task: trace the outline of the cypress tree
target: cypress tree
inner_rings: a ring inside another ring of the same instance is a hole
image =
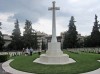
[[[21,34],[19,26],[19,24],[18,20],[16,20],[15,25],[15,29],[13,31],[12,35],[12,39],[11,46],[12,44],[12,49],[17,50],[21,50],[22,48],[22,44],[21,37],[20,33]]]
[[[69,48],[75,48],[77,45],[77,34],[76,27],[74,23],[75,23],[74,18],[75,17],[71,16],[71,19],[69,23],[69,27],[68,25],[69,28],[67,32],[65,34],[63,45],[64,49]]]
[[[98,18],[96,14],[95,16],[95,20],[93,28],[91,34],[91,47],[96,47],[100,46],[100,35],[98,22],[100,22],[96,19]]]

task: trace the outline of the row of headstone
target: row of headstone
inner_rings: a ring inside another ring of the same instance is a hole
[[[66,49],[69,51],[75,53],[79,53],[83,52],[94,53],[100,54],[100,48],[73,48],[71,49]]]
[[[9,55],[10,57],[15,56],[19,56],[23,54],[22,52],[0,52],[0,55]]]

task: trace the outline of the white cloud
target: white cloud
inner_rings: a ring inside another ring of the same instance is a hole
[[[21,35],[23,36],[24,28],[20,26]]]
[[[48,34],[51,34],[51,29],[52,25],[51,24],[52,22],[50,20],[46,19],[39,19],[39,21],[38,22],[33,24],[33,28],[38,31],[44,32]]]
[[[79,2],[81,0],[69,0],[69,2],[76,3],[74,2]]]
[[[0,22],[2,22],[2,26],[1,24],[2,29],[1,30],[3,34],[7,34],[11,35],[13,27],[14,27],[14,23],[9,21],[8,23],[9,16],[10,17],[14,15],[11,13],[0,13]],[[14,19],[13,20],[14,22]]]
[[[0,13],[0,21],[5,22],[7,22],[9,17],[11,17],[15,15],[11,13]]]

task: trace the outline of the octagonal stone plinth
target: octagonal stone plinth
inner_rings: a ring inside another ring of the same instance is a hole
[[[38,58],[32,62],[34,62],[44,64],[63,64],[74,63],[75,61],[73,59],[69,58],[69,55],[65,54],[64,55],[60,48],[60,43],[58,42],[55,43],[49,43],[48,45],[48,49],[46,53],[47,54],[44,54],[40,55],[40,58]]]

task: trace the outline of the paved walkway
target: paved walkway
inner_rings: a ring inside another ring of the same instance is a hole
[[[32,73],[28,73],[20,71],[17,70],[12,68],[13,67],[9,67],[11,66],[9,65],[11,61],[12,63],[13,59],[12,59],[10,60],[9,60],[6,62],[2,64],[2,68],[7,72],[11,73],[12,74],[34,74]]]
[[[0,74],[11,74],[6,72],[2,69],[2,63],[0,63]]]
[[[20,71],[17,70],[10,67],[9,63],[14,60],[8,60],[8,61],[2,64],[2,68],[7,72],[10,72],[8,74],[10,73],[13,74],[35,74],[33,73],[28,73]],[[98,69],[97,70],[85,73],[80,73],[83,74],[100,74],[100,68]],[[1,74],[6,74],[8,73],[0,73]],[[0,67],[0,72],[2,70]],[[99,61],[100,63],[100,60],[98,60]]]

